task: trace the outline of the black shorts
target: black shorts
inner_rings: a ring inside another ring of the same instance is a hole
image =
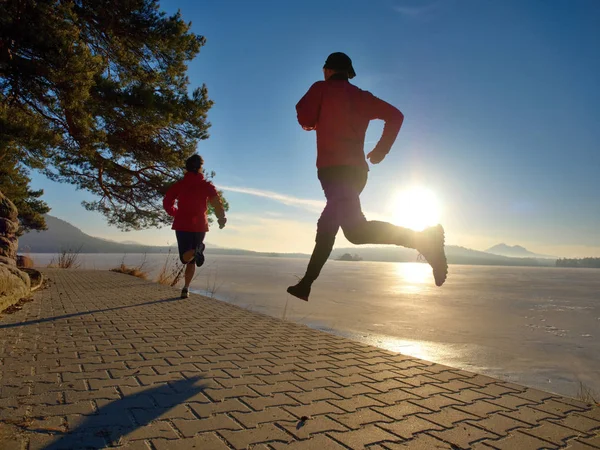
[[[205,246],[203,242],[206,234],[205,232],[197,232],[175,231],[178,245],[179,256],[182,263],[186,264],[183,258],[184,253],[194,249],[195,253],[195,257],[193,261],[195,260],[197,266],[200,267],[204,262],[204,253]]]

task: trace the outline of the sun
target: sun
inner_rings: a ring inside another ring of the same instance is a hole
[[[398,192],[392,203],[392,221],[397,225],[419,231],[439,223],[441,215],[441,206],[435,194],[429,189],[422,187],[414,187]]]

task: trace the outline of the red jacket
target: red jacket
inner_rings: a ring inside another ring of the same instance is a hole
[[[163,200],[163,206],[166,212],[174,218],[172,229],[177,231],[200,232],[208,232],[207,205],[208,200],[218,195],[216,188],[212,183],[206,180],[202,174],[198,174],[191,172],[187,172],[182,179],[169,188]],[[177,207],[175,207],[175,201],[177,201]]]
[[[330,80],[315,82],[296,106],[298,121],[305,130],[317,130],[317,168],[342,165],[359,166],[368,167],[365,159],[364,148],[365,134],[370,121],[374,119],[381,119],[385,121],[382,137],[375,148],[375,153],[388,154],[402,125],[404,116],[398,109],[368,92],[360,89],[344,79],[328,79]]]

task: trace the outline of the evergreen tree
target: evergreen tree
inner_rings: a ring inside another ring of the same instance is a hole
[[[48,205],[40,198],[43,194],[43,190],[32,191],[29,186],[30,180],[26,168],[13,159],[8,158],[11,155],[5,155],[0,161],[0,191],[14,203],[18,210],[18,217],[20,224],[19,235],[32,230],[46,230],[46,224],[44,215],[50,211]]]
[[[86,209],[103,213],[110,223],[126,230],[164,225],[171,221],[161,208],[162,197],[169,184],[181,177],[185,159],[195,152],[198,141],[208,137],[207,113],[212,104],[203,85],[190,92],[186,66],[199,52],[205,41],[204,37],[194,34],[179,13],[170,16],[160,11],[156,0],[4,0],[0,6],[0,158],[8,155],[22,167],[38,169],[55,181],[68,183],[97,195],[97,200],[83,203]],[[36,198],[37,192],[29,192],[29,199]]]

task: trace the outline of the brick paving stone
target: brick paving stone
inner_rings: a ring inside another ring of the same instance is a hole
[[[199,433],[216,431],[221,430],[237,430],[243,428],[226,414],[219,414],[217,415],[199,420],[189,420],[175,419],[172,421],[174,425],[181,433],[185,437],[192,437]]]
[[[331,387],[334,388],[340,387],[339,385],[330,380],[326,378],[316,378],[316,379],[304,381],[295,381],[291,383],[299,388],[303,391],[309,391],[315,389]]]
[[[127,441],[123,440],[123,445],[118,446],[119,450],[150,450],[150,447],[148,445],[146,440],[139,440]],[[173,440],[170,442],[174,442]]]
[[[326,389],[340,397],[348,399],[365,394],[376,394],[381,393],[366,384],[359,383],[355,385],[339,387],[330,387]]]
[[[56,405],[46,406],[48,405],[39,405],[36,409],[37,415],[48,416],[61,416],[71,414],[92,414],[94,411],[92,403],[89,401],[81,401],[79,402],[70,404]]]
[[[411,401],[405,401],[399,403],[395,405],[382,407],[377,407],[371,408],[375,411],[390,417],[397,420],[401,419],[405,417],[419,413],[427,413],[432,412],[416,404]]]
[[[474,403],[465,405],[456,405],[455,408],[464,412],[483,418],[495,412],[503,411],[503,408],[497,405],[492,404],[485,401],[475,401]]]
[[[384,350],[251,312],[194,294],[187,300],[178,300],[178,290],[107,271],[46,271],[54,281],[20,311],[0,318],[0,427],[16,427],[9,422],[16,420],[24,427],[21,436],[30,449],[45,448],[52,441],[61,441],[64,447],[102,447],[110,445],[129,450],[178,448],[253,448],[257,450],[288,448],[312,449],[367,448],[380,450],[398,448],[471,448],[475,450],[498,448],[599,448],[600,410],[582,402]],[[43,434],[54,429],[68,432],[54,437]]]
[[[545,400],[558,397],[556,394],[552,394],[547,392],[531,388],[527,388],[523,391],[512,394],[513,395],[522,398],[526,399],[531,400],[537,403],[543,402]]]
[[[490,396],[494,398],[498,398],[504,395],[509,394],[514,394],[515,392],[514,390],[508,387],[498,384],[489,384],[487,385],[473,388],[477,391]],[[468,383],[472,383],[472,379],[467,379],[466,382]]]
[[[137,395],[123,398],[118,400],[106,399],[97,399],[95,402],[98,409],[106,408],[111,405],[118,405],[120,409],[140,408],[153,409],[155,406],[151,396],[147,395]]]
[[[381,402],[369,397],[365,396],[359,396],[350,399],[338,400],[330,400],[330,403],[348,412],[352,412],[362,408],[384,406],[384,403]]]
[[[124,436],[124,440],[140,440],[160,438],[169,439],[174,439],[178,437],[170,424],[164,421],[158,421],[141,427],[137,428]]]
[[[464,382],[465,382],[465,377],[461,375],[455,373],[451,371],[443,371],[445,372],[440,372],[435,374],[435,379],[442,382],[449,382],[455,380],[460,380]],[[429,368],[424,368],[425,371],[429,371]]]
[[[525,430],[523,432],[533,436],[553,443],[559,446],[563,445],[569,438],[573,438],[578,436],[581,432],[553,423],[545,422],[536,427]]]
[[[598,447],[593,447],[582,442],[578,440],[571,440],[565,448],[567,450],[596,450],[597,448]]]
[[[559,449],[559,447],[546,441],[542,440],[519,431],[515,431],[505,438],[495,441],[485,441],[486,444],[491,446],[496,449],[503,450],[530,449],[549,450]]]
[[[437,424],[424,419],[418,416],[409,416],[404,419],[393,422],[389,424],[378,424],[379,427],[388,431],[405,439],[411,439],[414,435],[428,431],[441,430],[444,428]]]
[[[384,381],[388,379],[398,379],[399,381],[403,381],[403,377],[401,377],[398,373],[390,371],[391,370],[383,370],[385,371],[370,373],[365,373],[364,376],[371,379],[375,381]]]
[[[419,374],[420,370],[416,369],[410,369],[410,371],[402,371],[405,372],[409,372],[412,374],[406,373],[404,374],[403,378],[399,378],[399,379],[413,387],[420,387],[426,385],[432,384],[437,385],[439,381],[433,378],[433,374]]]
[[[523,406],[527,405],[536,406],[536,402],[526,399],[518,397],[513,395],[507,394],[497,398],[488,399],[487,402],[500,406],[505,410],[512,411],[516,410]]]
[[[106,441],[102,436],[88,435],[82,435],[78,438],[74,437],[69,440],[66,447],[54,447],[63,449],[72,448],[86,448],[105,448],[107,445]],[[30,436],[28,450],[43,450],[50,447],[53,444],[58,446],[57,443],[61,441],[61,435],[52,435],[35,433]],[[7,448],[7,450],[14,450],[11,448]],[[23,447],[24,450],[27,447]]]
[[[565,403],[558,401],[555,399],[549,399],[551,400],[546,400],[541,404],[531,406],[538,410],[543,411],[556,416],[563,417],[572,412],[579,412],[585,409],[575,403]]]
[[[193,420],[197,418],[186,405],[181,404],[171,408],[158,408],[144,409],[136,408],[131,410],[131,413],[138,423],[148,423],[154,420],[161,420],[180,419]]]
[[[386,443],[385,446],[385,450],[457,450],[457,447],[451,445],[427,434],[416,435],[416,438],[400,443],[392,443],[394,444]]]
[[[452,444],[461,449],[470,449],[473,443],[488,438],[494,439],[499,437],[498,436],[489,432],[473,426],[467,423],[461,423],[454,427],[453,428],[441,431],[431,431],[430,435],[444,442]]]
[[[590,433],[595,430],[600,431],[600,421],[588,418],[588,417],[577,414],[572,414],[563,419],[555,420],[551,420],[551,422],[576,430],[582,433]]]
[[[579,408],[583,410],[587,409],[591,406],[589,402],[585,402],[581,400],[576,399],[567,397],[556,397],[555,400],[560,403],[566,404]]]
[[[302,390],[298,387],[294,385],[289,382],[282,382],[277,384],[267,385],[253,385],[252,387],[258,394],[263,396],[268,395],[272,395],[276,393],[282,393],[301,392]]]
[[[476,426],[498,435],[505,435],[512,430],[520,428],[531,428],[530,424],[515,419],[501,413],[491,413],[482,420],[470,421],[469,422]]]
[[[594,436],[590,437],[581,437],[577,439],[577,441],[596,448],[600,448],[600,433],[598,433]]]
[[[577,413],[580,415],[590,418],[594,420],[600,421],[600,405],[596,405],[596,407],[595,408],[591,408],[585,411]]]
[[[234,431],[225,430],[220,432],[227,442],[231,444],[236,449],[244,449],[254,444],[260,443],[277,441],[286,443],[291,441],[293,439],[289,434],[272,424],[265,424],[255,428],[246,430]]]
[[[419,397],[405,390],[401,389],[397,389],[386,393],[366,394],[371,398],[381,402],[387,405],[394,405],[400,402],[408,400],[418,399]]]
[[[537,425],[540,421],[548,419],[556,419],[560,417],[555,415],[544,411],[539,410],[529,406],[524,406],[515,411],[506,411],[502,413],[509,417],[528,423],[532,425]]]
[[[226,388],[231,388],[239,386],[244,386],[254,384],[262,384],[262,380],[254,376],[245,376],[237,378],[227,378],[220,381],[220,384]]]
[[[384,393],[397,389],[404,388],[409,388],[412,386],[397,379],[387,379],[382,381],[365,383],[364,385],[368,387],[372,388],[379,392]]]
[[[339,432],[332,432],[327,434],[332,437],[332,438],[353,449],[362,449],[371,444],[382,442],[390,442],[399,441],[400,439],[396,436],[383,429],[373,425],[368,425],[358,430],[355,430],[341,433]]]
[[[301,421],[289,422],[285,423],[279,422],[279,425],[286,430],[297,439],[301,440],[309,438],[312,435],[320,433],[338,431],[348,431],[348,428],[342,424],[326,416],[317,416],[303,422]]]
[[[429,421],[433,422],[448,428],[456,423],[474,418],[474,416],[463,412],[459,410],[452,407],[447,407],[437,412],[429,413],[428,414],[422,413],[419,414],[419,417],[424,418]]]
[[[467,389],[472,389],[474,386],[461,380],[455,380],[457,379],[449,381],[440,381],[435,383],[436,385],[449,391],[455,394]],[[435,375],[436,379],[439,375]]]
[[[493,399],[494,397],[485,394],[471,389],[465,389],[458,392],[452,392],[440,394],[452,399],[457,400],[464,404],[466,403],[468,404],[476,402],[477,400],[488,399]]]
[[[153,447],[157,450],[225,450],[230,448],[214,433],[204,433],[192,438],[187,438],[174,440],[156,439],[151,440]]]
[[[395,419],[387,415],[385,415],[372,409],[366,408],[353,413],[339,414],[329,414],[330,418],[342,424],[351,429],[358,429],[365,425],[370,424],[384,422],[391,423]]]
[[[314,416],[325,414],[334,413],[344,413],[345,411],[334,405],[326,401],[319,401],[313,403],[309,405],[305,405],[288,407],[284,407],[284,409],[298,418],[305,416],[309,417]]]
[[[304,404],[309,404],[315,401],[324,400],[341,400],[343,397],[331,390],[320,388],[322,389],[317,389],[307,392],[293,392],[286,394],[291,398],[295,400],[296,402]]]
[[[408,389],[404,389],[404,391],[422,398],[427,398],[437,394],[449,393],[450,392],[442,388],[437,385],[431,384],[428,384]]]
[[[438,411],[445,407],[450,406],[461,406],[465,404],[459,400],[452,399],[448,396],[442,395],[437,394],[427,398],[421,399],[414,399],[410,401],[415,404],[424,408],[434,411]]]
[[[348,448],[343,446],[325,435],[321,434],[317,434],[309,439],[297,442],[292,442],[288,444],[275,443],[270,445],[277,450],[316,450],[314,449],[323,450],[343,450]]]
[[[464,376],[463,381],[482,387],[489,386],[487,385],[498,383],[498,380],[495,379],[488,376],[482,375],[460,370],[452,370],[451,372]]]
[[[330,376],[329,379],[334,382],[342,386],[353,386],[360,383],[368,382],[373,381],[361,374],[354,374],[347,376]]]
[[[238,386],[233,388],[228,388],[218,389],[212,388],[204,390],[203,393],[215,402],[223,400],[230,398],[249,397],[259,397],[262,395],[246,386]]]
[[[230,414],[245,427],[248,428],[253,428],[260,424],[271,422],[273,423],[283,421],[294,421],[296,418],[282,408],[274,407],[272,408],[268,408],[258,412],[250,412],[246,413],[236,412]]]
[[[272,396],[262,397],[245,397],[244,402],[249,405],[253,409],[259,411],[268,408],[278,406],[297,406],[301,403],[291,397],[295,395],[301,395],[307,393],[298,393],[300,394],[292,393],[285,394],[281,393],[277,393]],[[250,411],[246,407],[243,411]],[[310,404],[311,402],[306,403]]]

